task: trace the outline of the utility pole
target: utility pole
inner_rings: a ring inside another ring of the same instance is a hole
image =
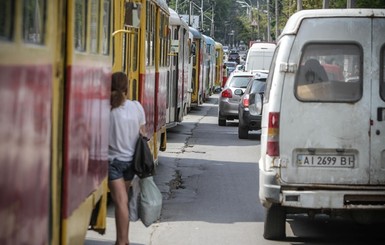
[[[204,22],[203,24],[204,20],[203,5],[203,0],[201,0],[201,5],[200,9],[201,13],[201,26],[202,34],[204,31]]]
[[[323,9],[328,9],[329,7],[329,0],[323,0]]]
[[[190,0],[189,3],[189,20],[188,25],[191,26],[192,26],[191,20],[192,10],[192,1]]]
[[[302,0],[297,0],[297,11],[298,11],[302,10]]]
[[[213,39],[214,37],[214,33],[215,35],[214,28],[214,4],[215,3],[211,2],[211,26],[210,35]]]
[[[267,28],[267,42],[270,42],[271,37],[270,32],[270,2],[271,1],[267,0],[267,17],[268,21]]]
[[[355,6],[356,0],[347,0],[347,8],[354,8]]]
[[[279,22],[278,11],[279,13],[278,8],[278,0],[275,0],[275,25],[276,29],[275,27],[276,31],[275,38],[276,42],[278,40],[279,30]]]
[[[259,0],[257,0],[257,16],[258,30],[258,35],[257,40],[260,39],[260,14],[259,16],[260,12],[259,14],[260,9]]]

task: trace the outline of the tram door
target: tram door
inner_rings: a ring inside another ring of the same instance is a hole
[[[129,99],[135,100],[139,100],[139,55],[140,51],[139,42],[138,37],[139,39],[140,18],[141,4],[139,3],[125,2],[125,20],[126,22],[124,28],[126,32],[123,36],[124,42],[123,51],[119,51],[123,57],[122,58],[125,62],[122,70],[128,75],[129,81]]]

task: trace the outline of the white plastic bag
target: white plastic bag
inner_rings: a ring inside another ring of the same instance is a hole
[[[140,179],[140,185],[141,191],[140,195],[139,216],[144,225],[147,227],[149,226],[160,218],[161,211],[162,205],[162,195],[155,183],[152,176]]]
[[[129,217],[130,221],[137,221],[139,218],[139,212],[140,198],[140,194],[141,190],[140,189],[139,178],[136,174],[131,182],[131,186],[129,189],[129,194],[128,192],[129,200]]]

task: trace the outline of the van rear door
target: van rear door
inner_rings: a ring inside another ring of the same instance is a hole
[[[384,159],[384,138],[370,136],[371,130],[370,121],[381,100],[378,96],[378,83],[375,89],[371,84],[376,70],[372,70],[372,61],[373,57],[371,38],[375,31],[378,39],[382,38],[380,30],[372,31],[371,27],[373,19],[365,18],[311,18],[303,20],[293,44],[288,62],[297,64],[297,71],[293,73],[286,73],[283,84],[282,100],[280,112],[279,144],[280,158],[280,178],[283,183],[290,184],[312,185],[316,184],[347,185],[364,185],[372,183],[370,175],[384,176],[382,171],[373,172],[370,168],[370,162],[374,160],[370,155],[371,145],[378,163],[380,158]],[[343,77],[337,76],[336,70],[341,69]],[[371,98],[375,94],[376,100]],[[381,129],[385,133],[384,125]]]
[[[371,137],[370,148],[370,157],[371,155],[370,164],[370,184],[385,184],[385,35],[384,37],[385,29],[384,18],[380,19],[373,19],[373,38],[371,66],[372,66],[372,88],[371,119],[372,125],[370,133]]]

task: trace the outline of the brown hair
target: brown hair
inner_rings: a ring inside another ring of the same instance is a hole
[[[126,100],[125,94],[127,93],[128,87],[128,79],[127,75],[123,72],[116,72],[112,74],[111,95],[110,101],[111,105],[111,110],[118,107],[122,105]]]

